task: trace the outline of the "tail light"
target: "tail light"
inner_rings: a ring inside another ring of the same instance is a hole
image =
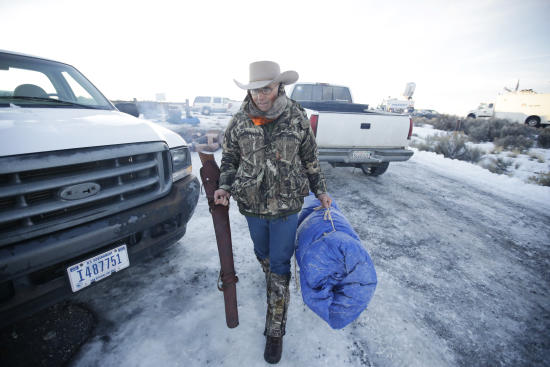
[[[310,124],[315,136],[316,136],[317,131],[318,119],[318,115],[316,114],[312,114],[310,117]]]
[[[410,124],[409,130],[407,138],[407,140],[410,140],[412,135],[413,127],[413,123],[412,118],[409,118]]]

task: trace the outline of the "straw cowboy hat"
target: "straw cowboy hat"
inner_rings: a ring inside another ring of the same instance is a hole
[[[279,65],[277,63],[270,61],[258,61],[250,64],[249,69],[249,84],[243,84],[234,79],[234,81],[238,87],[244,90],[261,88],[275,82],[287,85],[295,83],[298,79],[298,73],[292,70],[281,73]]]

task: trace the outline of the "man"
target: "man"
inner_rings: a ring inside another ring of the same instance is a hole
[[[297,216],[310,189],[325,208],[330,207],[331,199],[327,194],[326,184],[319,165],[315,138],[304,110],[297,103],[286,96],[284,86],[296,82],[299,75],[294,71],[280,72],[279,64],[269,61],[260,61],[249,64],[249,84],[235,83],[241,88],[247,90],[247,95],[238,113],[233,116],[225,133],[219,186],[214,195],[216,204],[228,205],[231,194],[237,202],[241,213],[246,217],[254,247],[254,251],[266,276],[267,309],[265,330],[266,340],[264,359],[270,363],[278,363],[282,354],[282,338],[285,333],[286,319],[289,300],[290,260],[293,254],[297,227]]]

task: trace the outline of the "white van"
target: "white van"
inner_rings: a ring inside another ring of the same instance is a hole
[[[468,111],[467,118],[493,117],[497,118],[506,119],[518,123],[524,124],[535,127],[550,125],[550,93],[537,93],[531,90],[523,90],[515,92],[507,92],[498,95],[495,103],[481,103],[477,109]]]

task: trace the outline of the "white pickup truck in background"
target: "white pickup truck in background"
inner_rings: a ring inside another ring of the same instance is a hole
[[[298,102],[305,108],[315,134],[319,152],[319,160],[327,162],[333,166],[349,166],[361,168],[366,175],[375,176],[380,175],[386,171],[390,162],[407,160],[412,156],[413,152],[407,148],[412,134],[412,120],[409,116],[370,110],[366,104],[354,104],[348,87],[321,83],[297,83],[289,87],[288,94],[290,98]]]

